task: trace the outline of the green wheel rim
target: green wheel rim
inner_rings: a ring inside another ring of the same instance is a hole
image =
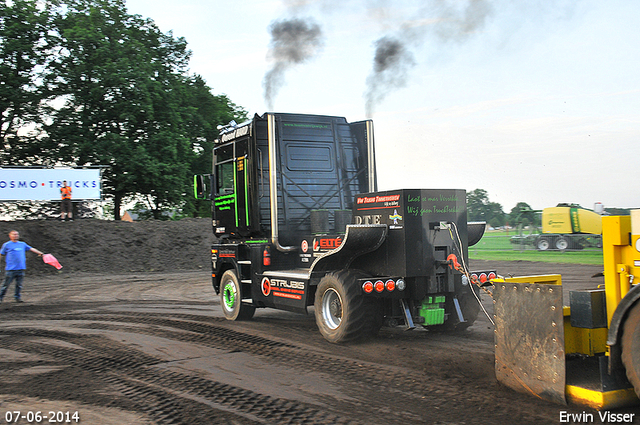
[[[237,296],[234,284],[231,282],[224,287],[224,302],[227,308],[230,310],[235,306],[236,300],[236,296]]]

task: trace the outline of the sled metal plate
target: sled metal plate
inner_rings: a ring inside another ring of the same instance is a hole
[[[534,395],[549,401],[566,404],[565,393],[565,380],[566,382],[562,297],[562,285],[526,283],[518,283],[496,283],[494,287],[495,341],[495,370],[498,381],[514,390]]]

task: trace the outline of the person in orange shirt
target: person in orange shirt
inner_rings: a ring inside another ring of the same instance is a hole
[[[65,220],[66,217],[69,221],[73,221],[72,212],[72,205],[71,201],[72,193],[72,187],[68,186],[66,181],[67,180],[63,181],[61,189],[60,188],[62,202],[61,203],[61,220]]]

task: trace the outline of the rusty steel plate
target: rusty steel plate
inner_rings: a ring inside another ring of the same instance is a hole
[[[565,393],[565,383],[566,379],[562,299],[562,285],[516,283],[496,283],[494,288],[495,342],[495,370],[498,381],[514,390],[534,395],[549,401],[566,404]]]

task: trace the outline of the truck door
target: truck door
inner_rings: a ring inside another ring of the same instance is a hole
[[[249,140],[245,139],[229,143],[215,149],[214,153],[216,188],[214,203],[214,214],[218,224],[216,228],[216,234],[236,234],[247,235],[251,222],[248,206],[249,202],[249,192],[248,177],[249,173],[247,148]]]
[[[244,139],[235,143],[235,178],[236,200],[236,226],[241,234],[246,235],[250,226],[249,191],[248,177],[249,173],[248,140]]]

